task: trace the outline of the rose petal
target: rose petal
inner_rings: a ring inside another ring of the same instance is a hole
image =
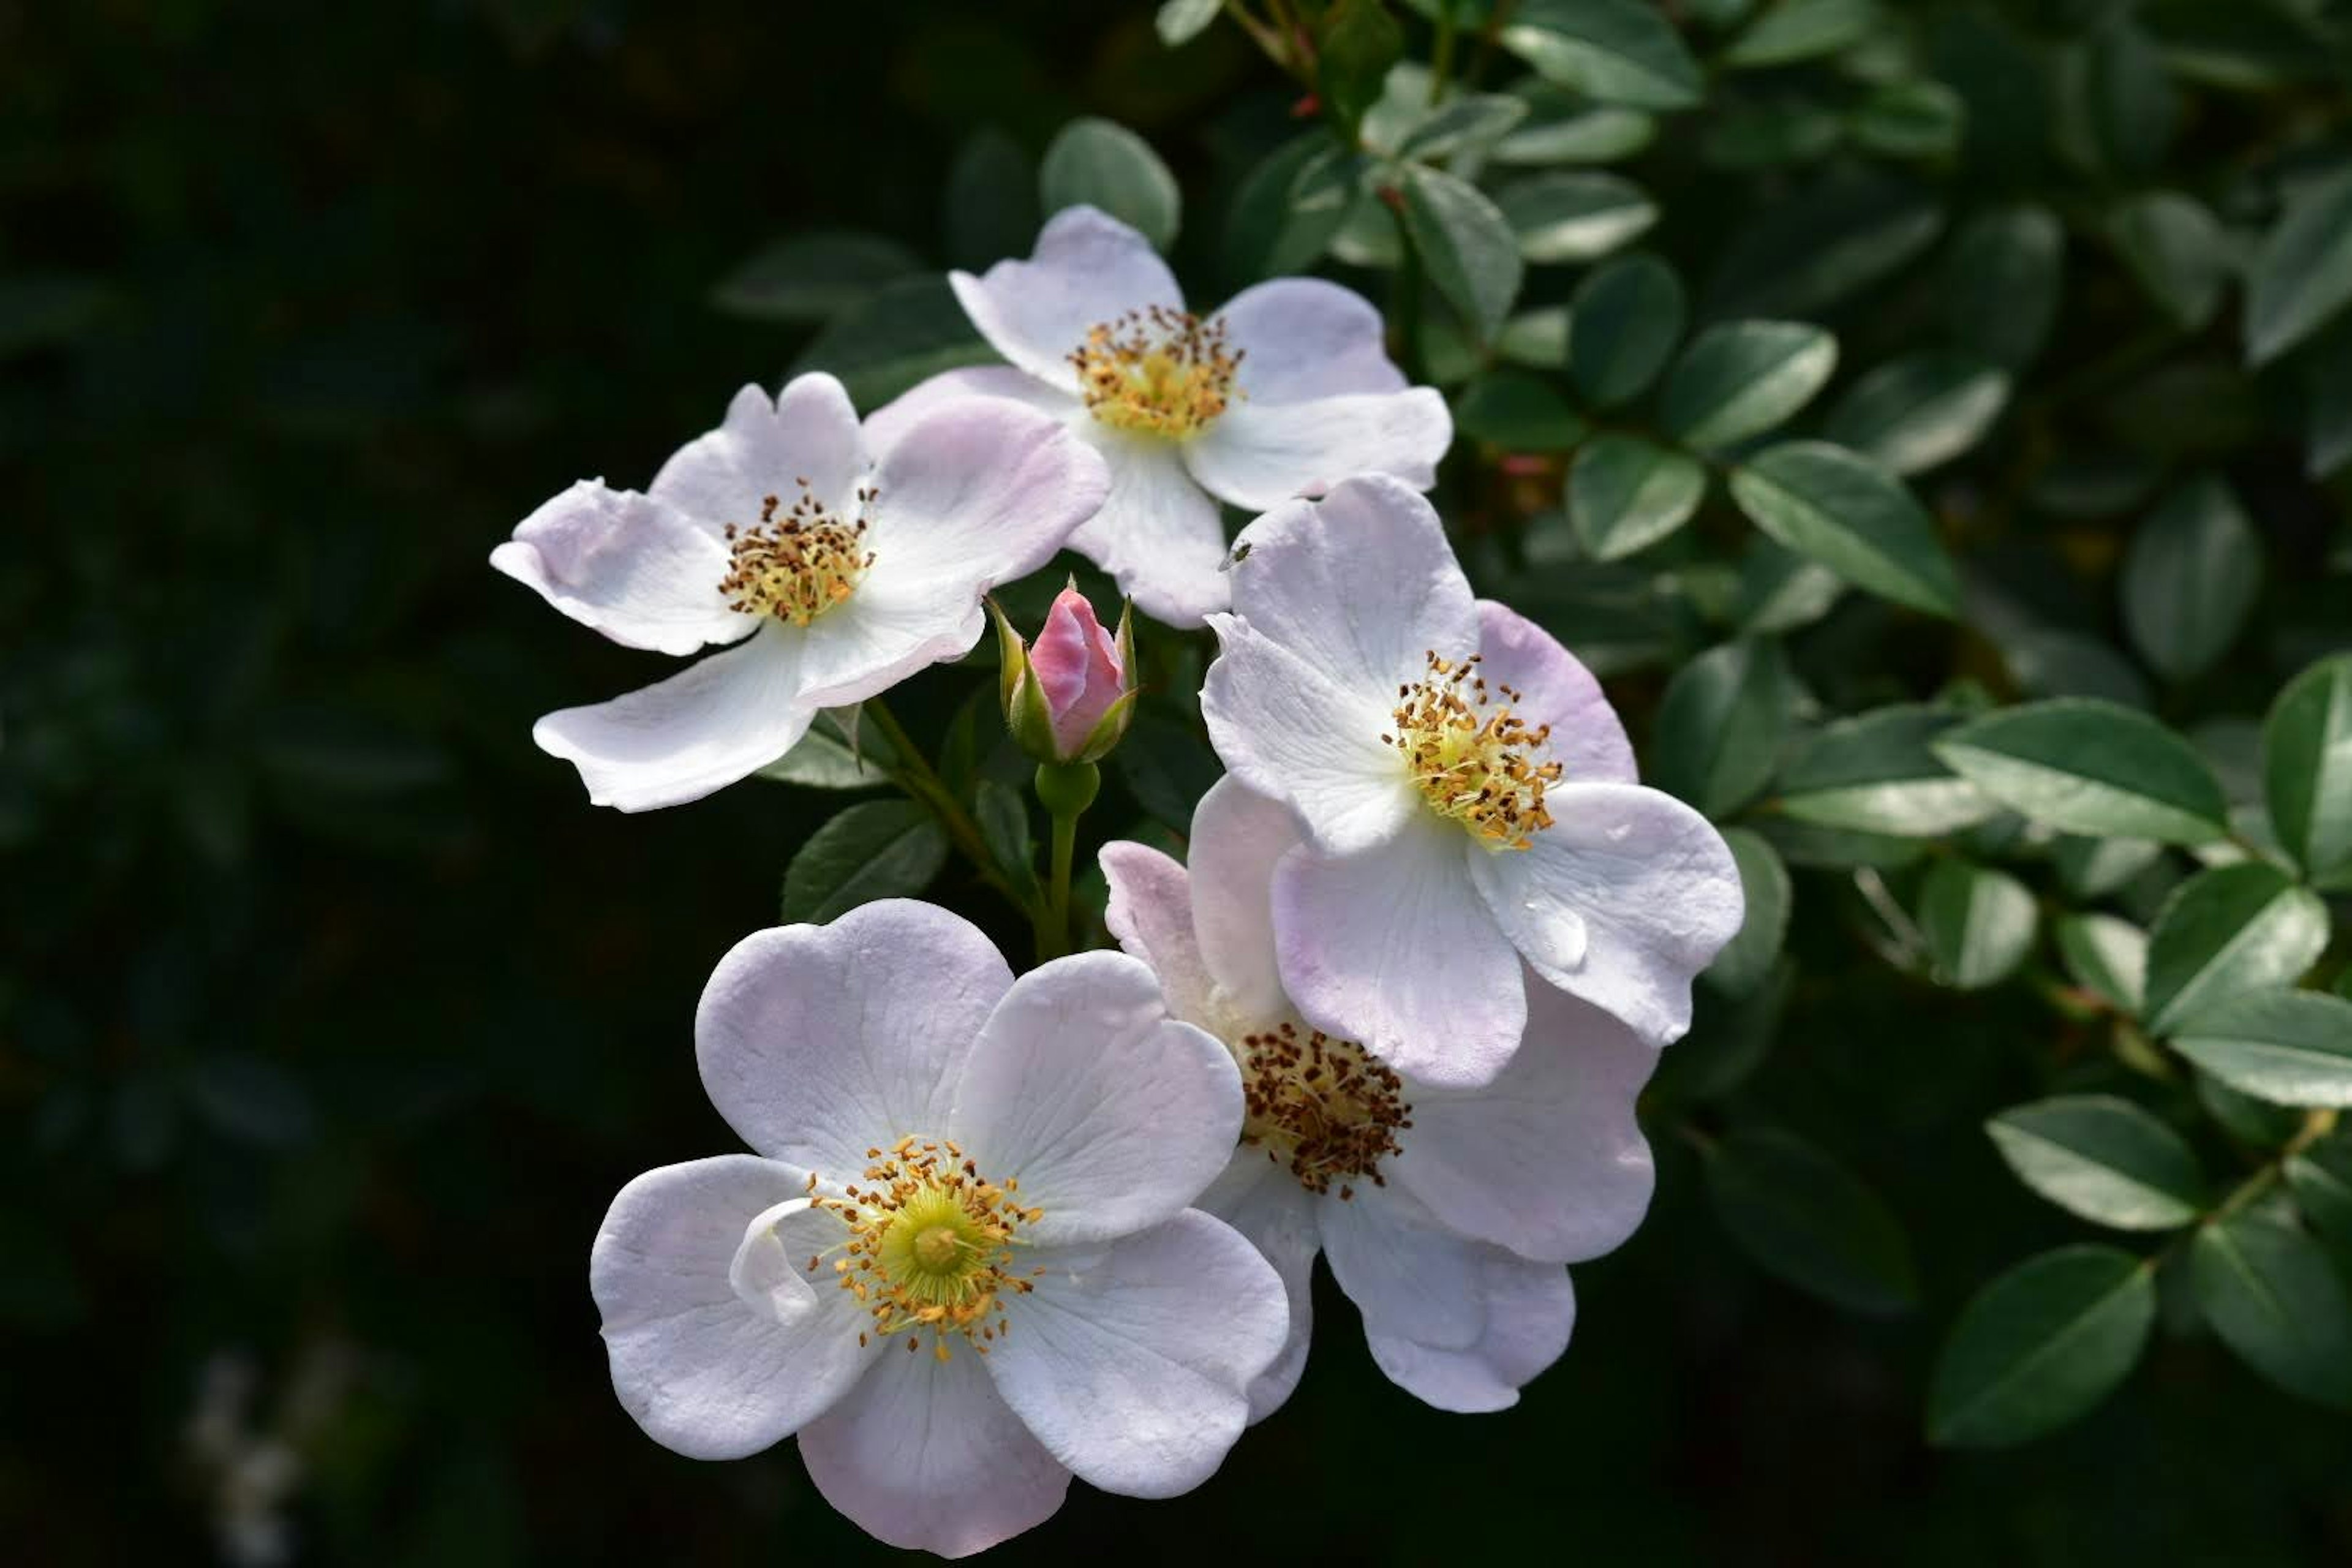
[[[1065,208],[1045,225],[1029,260],[1001,260],[978,278],[959,270],[950,273],[950,282],[975,328],[1012,363],[1049,384],[1075,395],[1078,383],[1068,358],[1096,325],[1109,323],[1129,311],[1156,306],[1181,310],[1183,298],[1175,279],[1141,234],[1091,206]]]
[[[1740,928],[1745,900],[1737,868],[1720,834],[1697,812],[1661,792],[1626,784],[1570,784],[1555,787],[1546,802],[1555,819],[1525,851],[1472,854],[1469,864],[1479,892],[1503,929],[1543,979],[1612,1013],[1653,1046],[1676,1039],[1690,1025],[1690,982]],[[1570,919],[1581,942],[1573,948],[1557,939]]]
[[[1211,1027],[1215,992],[1195,936],[1187,868],[1156,849],[1128,841],[1115,841],[1103,847],[1097,857],[1110,891],[1104,922],[1122,951],[1150,965],[1160,982],[1171,1013],[1186,1021]]]
[[[799,1175],[782,1166],[745,1154],[686,1163],[652,1171],[629,1183],[612,1203],[591,1253],[591,1288],[601,1316],[615,1392],[625,1407],[653,1439],[691,1458],[734,1458],[758,1452],[789,1435],[843,1396],[857,1374],[856,1325],[826,1299],[841,1292],[809,1292],[793,1316],[754,1310],[739,1293],[730,1274],[751,1219],[800,1194]]]
[[[1383,474],[1419,490],[1433,486],[1437,464],[1452,442],[1452,419],[1441,394],[1425,387],[1394,392],[1333,396],[1296,403],[1238,402],[1184,447],[1188,468],[1204,489],[1230,503],[1255,510],[1274,507],[1293,497],[1323,495],[1355,475]]]
[[[862,430],[868,453],[877,464],[926,416],[942,407],[976,397],[1004,399],[1023,405],[1067,424],[1085,417],[1083,405],[1075,392],[1058,391],[1013,365],[988,365],[948,370],[927,379],[866,416]]]
[[[950,1131],[992,1181],[1019,1180],[1019,1201],[1045,1211],[1024,1233],[1042,1246],[1102,1240],[1155,1225],[1182,1211],[1223,1169],[1239,1135],[1244,1112],[1238,1072],[1223,1046],[1195,1026],[1170,1018],[1158,980],[1144,963],[1125,954],[1097,952],[1057,959],[1017,979],[990,1016],[962,1069],[949,1120]]]
[[[1527,1014],[1520,967],[1509,943],[1471,886],[1462,832],[1423,813],[1386,846],[1350,856],[1327,857],[1303,847],[1284,857],[1274,879],[1274,916],[1284,988],[1307,1021],[1330,1035],[1359,1041],[1406,1076],[1435,1084],[1471,1087],[1491,1082],[1517,1049]]]
[[[1250,1406],[1244,1391],[1278,1356],[1288,1336],[1289,1312],[1281,1279],[1250,1243],[1224,1224],[1197,1211],[1185,1211],[1162,1225],[1096,1248],[1045,1248],[1032,1260],[1045,1270],[987,1360],[1001,1393],[1052,1454],[1093,1486],[1127,1496],[1158,1498],[1187,1492],[1213,1474],[1244,1427]]]
[[[1318,279],[1285,277],[1243,289],[1216,314],[1226,326],[1228,341],[1244,354],[1237,381],[1254,405],[1281,405],[1350,394],[1384,393],[1404,389],[1407,379],[1385,354],[1385,324],[1379,310],[1351,289]]]
[[[1575,1318],[1575,1299],[1568,1271],[1556,1265],[1530,1262],[1496,1247],[1479,1246],[1465,1268],[1465,1286],[1483,1300],[1486,1322],[1477,1342],[1465,1349],[1441,1348],[1376,1331],[1369,1313],[1366,1321],[1368,1344],[1376,1363],[1398,1385],[1437,1409],[1468,1415],[1506,1409],[1517,1402],[1519,1389],[1559,1359],[1570,1342]]]
[[[757,932],[740,942],[721,960],[704,990],[696,1018],[697,1057],[706,1091],[721,1116],[753,1148],[837,1184],[856,1178],[869,1163],[865,1151],[910,1134],[947,1131],[953,1083],[990,1014],[1013,984],[1010,970],[987,936],[958,916],[926,903],[891,899],[858,906],[827,926],[797,925]]]
[[[1563,763],[1567,779],[1582,783],[1637,783],[1638,775],[1633,752],[1622,723],[1598,681],[1579,659],[1542,628],[1497,602],[1480,600],[1478,605],[1483,674],[1491,688],[1507,686],[1523,694],[1513,710],[1530,725],[1550,724],[1549,757]]]
[[[1148,616],[1171,626],[1189,629],[1226,606],[1230,596],[1224,530],[1217,502],[1202,490],[1185,468],[1180,447],[1164,440],[1132,435],[1087,419],[1075,428],[1106,459],[1111,488],[1098,510],[1071,534],[1067,546],[1105,570]]]
[[[1288,809],[1228,775],[1211,786],[1195,808],[1188,853],[1191,863],[1191,925],[1220,999],[1220,1011],[1236,1024],[1249,1027],[1263,1026],[1292,1010],[1280,984],[1273,918],[1272,882],[1276,865],[1304,839]]]
[[[582,480],[539,508],[489,556],[492,567],[536,590],[555,609],[625,646],[684,656],[714,643],[733,643],[753,633],[760,621],[730,607],[718,586],[730,569],[728,551],[715,536],[674,508],[637,492],[611,490],[596,480]]]
[[[763,498],[773,494],[789,509],[803,491],[837,515],[856,515],[857,489],[866,466],[855,409],[838,380],[815,372],[794,378],[774,400],[755,384],[743,387],[730,404],[723,424],[678,450],[658,472],[648,492],[714,531],[730,522],[744,528],[758,522]]]
[[[634,812],[672,805],[703,797],[782,756],[805,732],[814,710],[801,689],[802,639],[796,630],[768,617],[750,639],[704,658],[677,675],[605,702],[559,710],[538,721],[532,737],[542,751],[576,765],[593,804]]]
[[[1274,1267],[1284,1286],[1289,1310],[1288,1336],[1277,1358],[1248,1386],[1249,1421],[1254,1425],[1281,1406],[1295,1390],[1308,1355],[1312,1329],[1312,1265],[1321,1245],[1316,1200],[1264,1149],[1244,1145],[1227,1169],[1201,1198],[1198,1207],[1232,1226]]]
[[[1066,1494],[1070,1472],[1045,1451],[996,1391],[981,1355],[959,1352],[942,1364],[927,1350],[908,1354],[894,1342],[870,1353],[873,1364],[848,1396],[802,1432],[799,1447],[811,1480],[835,1508],[885,1544],[952,1558],[971,1555],[1034,1527],[1055,1514]]]

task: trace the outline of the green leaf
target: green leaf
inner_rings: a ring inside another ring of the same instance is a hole
[[[1697,448],[1718,447],[1761,434],[1786,421],[1816,395],[1836,368],[1837,344],[1832,334],[1804,323],[1753,321],[1719,323],[1698,334],[1675,363],[1660,399],[1659,413],[1665,432],[1682,444]]]
[[[1497,193],[1496,202],[1516,236],[1521,257],[1533,265],[1591,261],[1619,248],[1652,227],[1660,214],[1656,204],[1639,186],[1615,174],[1595,172],[1558,172],[1533,175],[1515,182]]]
[[[2179,101],[2155,42],[2142,30],[2118,16],[2095,30],[2087,41],[2088,54],[2084,87],[2091,128],[2105,168],[2127,180],[2146,179],[2160,166],[2179,123]]]
[[[2303,356],[2305,406],[2306,476],[2315,480],[2328,478],[2352,461],[2352,319],[2338,323]]]
[[[1908,476],[1940,466],[1973,447],[1991,427],[2008,400],[2011,378],[2000,369],[1966,355],[1931,353],[1912,355],[1885,363],[1864,375],[1851,387],[1828,416],[1823,432],[1826,438],[1868,456],[1897,476]]]
[[[1992,209],[1978,214],[1961,227],[1950,249],[1943,273],[1941,291],[1948,337],[1963,349],[2015,371],[2032,362],[2047,340],[2059,301],[2063,268],[2063,228],[2047,208],[2027,205]]]
[[[821,369],[838,376],[856,407],[869,411],[941,371],[997,361],[996,353],[978,334],[942,276],[925,275],[889,281],[826,322],[793,364],[792,374]]]
[[[1346,217],[1355,196],[1356,161],[1325,132],[1317,130],[1292,139],[1262,161],[1243,179],[1227,216],[1223,255],[1230,276],[1244,283],[1299,272],[1319,258]]]
[[[1432,284],[1466,316],[1481,339],[1492,338],[1517,295],[1524,271],[1517,235],[1501,211],[1478,188],[1447,173],[1415,164],[1402,171],[1405,225]]]
[[[2306,1222],[2339,1250],[2352,1252],[2352,1133],[2338,1132],[2288,1157],[2284,1167],[2286,1182]]]
[[[1638,253],[1612,260],[1587,276],[1571,298],[1567,363],[1574,384],[1594,406],[1605,408],[1629,401],[1648,387],[1664,365],[1683,331],[1686,309],[1684,289],[1672,267],[1653,254]]]
[[[1400,159],[1435,163],[1474,149],[1482,151],[1492,146],[1525,118],[1528,110],[1526,101],[1507,94],[1456,92],[1423,118],[1399,141],[1393,154]]]
[[[1521,311],[1512,316],[1502,328],[1494,345],[1498,357],[1512,363],[1549,370],[1565,369],[1568,363],[1570,326],[1568,307],[1556,305]]]
[[[878,735],[856,737],[828,710],[785,755],[758,771],[755,777],[827,790],[853,790],[875,787],[890,782],[885,764],[889,752]]]
[[[1047,146],[1039,168],[1039,199],[1048,216],[1076,205],[1089,205],[1140,231],[1156,248],[1165,252],[1177,237],[1181,215],[1181,196],[1173,174],[1144,139],[1124,127],[1100,118],[1082,117],[1065,125]]]
[[[1216,757],[1192,728],[1154,711],[1140,712],[1120,743],[1108,758],[1130,795],[1157,820],[1181,834],[1189,832],[1195,805],[1222,773]]]
[[[1565,451],[1573,447],[1587,435],[1587,427],[1565,396],[1546,380],[1522,371],[1506,370],[1485,373],[1469,383],[1454,400],[1454,418],[1457,433],[1507,450],[1538,453]]]
[[[2301,1231],[2246,1212],[2203,1227],[2190,1253],[2197,1301],[2217,1333],[2240,1357],[2286,1393],[2334,1407],[2352,1406],[2352,1299],[2322,1249]]]
[[[731,273],[712,290],[711,304],[723,312],[751,319],[792,323],[819,322],[869,296],[883,282],[922,270],[919,258],[899,243],[879,236],[843,231],[823,231],[789,237],[771,244]]]
[[[2274,700],[2263,731],[2263,783],[2272,830],[2314,885],[2329,890],[2352,887],[2352,654],[2340,654],[2310,666],[2290,681]]]
[[[1752,995],[1772,973],[1784,946],[1792,900],[1790,875],[1780,856],[1763,837],[1748,828],[1734,826],[1723,829],[1723,837],[1738,868],[1746,902],[1742,927],[1703,973],[1706,983],[1734,998]]]
[[[2293,984],[2316,961],[2328,941],[2328,913],[2319,899],[2266,863],[2248,862],[2209,869],[2187,880],[2168,898],[2150,931],[2145,1018],[2154,1034],[2169,1034],[2186,1019],[2235,993],[2263,990]]]
[[[966,140],[956,154],[942,194],[942,224],[949,258],[954,265],[978,270],[1003,258],[1027,254],[1040,226],[1036,174],[1031,158],[1013,138],[1001,130],[988,126]]]
[[[1848,120],[1849,132],[1859,145],[1884,157],[1931,160],[1951,159],[1959,150],[1966,128],[1966,103],[1956,91],[1937,81],[1915,79],[1885,83],[1874,89]]]
[[[2091,837],[2069,835],[2059,839],[2053,857],[2063,885],[2077,898],[2087,900],[2105,898],[2123,888],[2156,862],[2165,851],[2163,846],[2147,839]]]
[[[2206,1181],[2194,1152],[2178,1132],[2134,1102],[2115,1096],[2082,1095],[2052,1098],[2005,1110],[1988,1121],[1987,1128],[2000,1152],[2021,1182],[2047,1200],[2085,1220],[2126,1231],[2170,1230],[2195,1221],[2210,1201]]]
[[[2245,331],[2249,360],[2255,364],[2269,363],[2318,330],[2352,300],[2352,169],[2326,180],[2310,182],[2290,198],[2284,216],[2267,237],[2253,258],[2248,287]]]
[[[1733,68],[1777,67],[1842,51],[1864,38],[1881,19],[1875,0],[1777,0],[1741,32],[1720,56],[1721,64]]]
[[[1911,837],[1940,837],[1982,822],[1995,814],[1997,805],[1942,763],[1932,750],[1933,742],[1961,721],[1950,709],[1901,704],[1831,723],[1793,757],[1779,781],[1779,804],[1786,816],[1827,826]]]
[[[1939,1352],[1927,1395],[1928,1440],[1941,1447],[1991,1447],[2021,1443],[2055,1430],[2084,1415],[2121,1384],[2142,1354],[2156,1319],[2157,1299],[2152,1268],[2116,1247],[2083,1244],[2039,1255],[1996,1279],[1969,1300]]]
[[[2031,947],[2038,921],[2033,895],[2012,876],[1955,858],[1939,859],[1928,873],[1920,895],[1918,917],[1937,982],[1961,990],[1982,989],[2006,978],[2021,963]]]
[[[2302,1130],[2304,1118],[2299,1111],[2247,1097],[2201,1069],[2193,1069],[2196,1099],[2213,1121],[2234,1140],[2254,1151],[2266,1152],[2280,1149]]]
[[[1611,433],[1594,438],[1577,455],[1569,475],[1567,500],[1576,532],[1594,557],[1606,562],[1634,553],[1679,529],[1696,510],[1705,494],[1706,470],[1696,459],[1634,437]]]
[[[1155,15],[1155,28],[1163,44],[1171,48],[1183,45],[1211,26],[1222,11],[1222,0],[1164,0]]]
[[[2217,218],[2202,205],[2178,191],[2153,191],[2123,199],[2109,212],[2105,226],[2106,237],[2153,302],[2184,331],[2202,328],[2219,308],[2231,266],[2230,241]]]
[[[1030,816],[1024,795],[996,779],[982,779],[976,787],[973,815],[990,855],[1014,889],[1023,896],[1034,898],[1038,885]]]
[[[2127,1016],[2138,1016],[2144,1005],[2148,935],[2126,920],[2103,912],[2063,916],[2053,930],[2063,962],[2076,984],[2096,994]]]
[[[1874,175],[1859,176],[1841,171],[1790,196],[1776,200],[1738,227],[1709,278],[1709,315],[1811,318],[1891,276],[1932,245],[1943,227],[1943,212],[1932,200],[1906,183]]]
[[[781,914],[784,923],[824,923],[857,906],[880,899],[914,896],[925,890],[945,864],[949,846],[946,836],[928,809],[908,800],[883,800],[853,805],[820,826],[797,850],[784,874]]]
[[[1788,735],[1799,690],[1784,653],[1777,641],[1744,639],[1717,647],[1685,664],[1667,685],[1657,713],[1650,783],[1678,796],[1713,819],[1727,816],[1759,794],[1770,779]]]
[[[1729,481],[1733,500],[1759,528],[1792,550],[1813,558],[1855,584],[1906,605],[1952,618],[1959,613],[1959,590],[1956,572],[1927,516],[1900,480],[1866,458],[1826,442],[1797,441],[1769,447],[1735,469]]]
[[[1759,536],[1751,539],[1741,556],[1736,616],[1740,629],[1753,635],[1778,635],[1809,625],[1823,616],[1846,589],[1843,581],[1827,568],[1790,551],[1770,539]]]
[[[2173,680],[2185,680],[2205,671],[2226,651],[2242,628],[2259,589],[2262,571],[2262,543],[2227,486],[2217,476],[2200,475],[2172,491],[2134,534],[2120,574],[2124,619],[2134,643],[2151,666]]]
[[[1792,1134],[1772,1130],[1736,1131],[1710,1151],[1706,1164],[1706,1185],[1717,1215],[1736,1243],[1759,1267],[1792,1286],[1854,1312],[1876,1315],[1906,1311],[1916,1304],[1917,1290],[1909,1246],[1897,1220],[1878,1195],[1832,1156]]]
[[[1496,142],[1488,154],[1497,163],[1515,165],[1591,164],[1616,162],[1643,150],[1654,138],[1657,121],[1649,114],[1636,110],[1590,103],[1580,95],[1534,78],[1512,90],[1530,106],[1528,116]]]
[[[2000,654],[2023,695],[2033,698],[2093,697],[2143,710],[2154,707],[2148,683],[2135,664],[2101,640],[2091,636],[2042,626],[2026,626],[2000,637]]]
[[[1992,711],[1941,738],[1935,746],[1939,758],[1990,795],[2031,819],[2067,832],[2194,844],[2210,841],[2226,832],[2227,808],[2219,782],[2189,742],[2145,713],[2115,703],[2071,697]]]
[[[2267,1102],[2301,1108],[2352,1106],[2352,1001],[2316,991],[2267,990],[2230,994],[2181,1016],[2170,1043],[2179,1053],[2234,1089]]]
[[[1654,110],[1678,110],[1697,104],[1703,92],[1700,70],[1678,35],[1658,9],[1642,0],[1528,0],[1515,8],[1498,36],[1502,45],[1529,63],[1544,79],[1575,89],[1596,101]]]
[[[1317,77],[1322,96],[1352,144],[1366,112],[1380,100],[1391,69],[1404,55],[1405,38],[1402,28],[1380,0],[1335,0],[1322,22],[1316,55]]]

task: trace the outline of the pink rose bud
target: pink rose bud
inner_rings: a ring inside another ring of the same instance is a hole
[[[1100,624],[1088,601],[1074,588],[1066,588],[1055,600],[1029,656],[1030,668],[1046,701],[1056,752],[1065,760],[1077,757],[1108,711],[1126,692],[1125,672],[1118,643]]]

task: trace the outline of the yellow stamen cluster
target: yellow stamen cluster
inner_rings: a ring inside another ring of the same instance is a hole
[[[1066,357],[1076,369],[1085,403],[1097,420],[1139,434],[1181,438],[1195,434],[1223,414],[1237,394],[1233,385],[1245,352],[1228,347],[1223,320],[1203,321],[1190,313],[1155,306],[1091,328],[1084,342]]]
[[[806,479],[800,479],[801,497],[789,510],[780,511],[780,497],[764,496],[759,521],[744,528],[730,522],[723,531],[731,549],[730,571],[718,586],[731,608],[746,614],[771,615],[802,626],[849,598],[876,556],[863,545],[867,524],[862,515],[854,521],[837,517],[811,494]],[[877,492],[863,488],[856,494],[862,510],[870,507]]]
[[[1030,1292],[1034,1277],[1017,1279],[1009,1267],[1018,1226],[1037,1223],[1044,1212],[1015,1202],[1016,1181],[990,1184],[953,1142],[908,1136],[887,1150],[869,1148],[861,1186],[845,1184],[840,1199],[819,1192],[814,1173],[807,1183],[810,1203],[838,1216],[850,1231],[830,1267],[841,1288],[852,1293],[874,1319],[873,1333],[860,1333],[860,1344],[905,1334],[908,1351],[918,1350],[921,1334],[929,1331],[938,1361],[951,1359],[947,1337],[960,1334],[982,1355],[1007,1328],[1000,1307],[1003,1299]],[[809,1258],[808,1272],[819,1273],[827,1254]]]
[[[1553,823],[1544,803],[1546,788],[1564,776],[1561,763],[1533,760],[1549,741],[1550,725],[1530,727],[1516,716],[1508,704],[1525,701],[1522,692],[1499,683],[1491,689],[1477,670],[1481,655],[1454,663],[1427,652],[1427,675],[1418,683],[1399,686],[1394,733],[1384,733],[1381,740],[1402,752],[1413,782],[1437,814],[1462,823],[1495,848],[1530,848],[1533,835]]]
[[[1309,1192],[1325,1193],[1339,1179],[1343,1201],[1354,1195],[1347,1178],[1368,1178],[1376,1185],[1385,1185],[1378,1162],[1399,1152],[1395,1132],[1411,1127],[1411,1106],[1402,1100],[1402,1082],[1393,1070],[1367,1056],[1359,1045],[1311,1030],[1302,1037],[1297,1026],[1286,1021],[1277,1027],[1243,1037],[1239,1054],[1244,1086],[1244,1142],[1265,1147],[1269,1160],[1284,1164]]]

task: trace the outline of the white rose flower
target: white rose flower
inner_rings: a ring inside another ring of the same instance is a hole
[[[1123,947],[1156,970],[1173,1013],[1221,1037],[1242,1069],[1246,1113],[1243,1139],[1225,1173],[1201,1201],[1255,1242],[1289,1287],[1291,1331],[1284,1354],[1250,1388],[1253,1420],[1286,1400],[1303,1368],[1309,1341],[1310,1267],[1318,1249],[1361,1314],[1373,1359],[1391,1380],[1434,1407],[1488,1412],[1516,1404],[1518,1389],[1563,1353],[1574,1321],[1575,1298],[1564,1267],[1611,1251],[1640,1225],[1652,1192],[1654,1171],[1633,1110],[1657,1055],[1608,1014],[1538,983],[1530,985],[1526,1041],[1494,1083],[1478,1089],[1450,1089],[1418,1080],[1306,1024],[1282,985],[1274,918],[1275,868],[1303,842],[1289,812],[1228,777],[1211,788],[1195,811],[1187,868],[1140,844],[1111,843],[1100,854],[1112,893],[1107,919]]]
[[[1112,477],[1109,499],[1070,539],[1070,547],[1102,566],[1145,613],[1169,625],[1192,627],[1229,603],[1220,500],[1259,512],[1292,497],[1318,495],[1353,474],[1383,473],[1426,489],[1453,437],[1450,412],[1436,390],[1412,386],[1384,353],[1381,313],[1352,291],[1318,279],[1280,279],[1251,287],[1207,317],[1187,312],[1177,280],[1140,233],[1089,206],[1062,210],[1043,227],[1030,260],[999,262],[980,278],[956,271],[950,279],[973,324],[1011,365],[951,371],[926,382],[876,415],[870,427],[879,447],[942,403],[976,395],[1017,400],[1059,418],[1104,456]]]
[[[889,455],[876,463],[845,392],[830,375],[798,376],[774,399],[749,385],[730,404],[725,424],[676,452],[643,494],[584,479],[541,507],[490,557],[493,566],[535,589],[555,608],[624,645],[684,657],[709,646],[733,645],[667,679],[607,702],[550,713],[533,728],[540,747],[577,765],[593,802],[633,812],[695,800],[751,773],[792,749],[820,709],[873,698],[925,666],[962,656],[982,635],[984,594],[1044,564],[1103,500],[1108,481],[1099,458],[1048,419],[1008,403],[965,403],[901,425]]]
[[[833,1505],[882,1542],[955,1556],[976,1552],[1039,1523],[1058,1509],[1072,1473],[1108,1491],[1158,1498],[1189,1490],[1213,1473],[1245,1424],[1248,1386],[1281,1352],[1287,1320],[1282,1282],[1255,1247],[1223,1223],[1188,1206],[1226,1163],[1242,1123],[1241,1087],[1230,1055],[1196,1026],[1171,1019],[1149,967],[1118,952],[1066,957],[1015,980],[990,941],[962,919],[925,904],[893,900],[860,907],[826,927],[790,926],[752,935],[721,960],[696,1020],[698,1064],[713,1105],[758,1153],[707,1159],[648,1172],[620,1192],[596,1239],[590,1269],[618,1397],[650,1436],[689,1458],[737,1458],[795,1434],[811,1479]]]
[[[1690,981],[1740,927],[1744,896],[1729,848],[1706,818],[1672,796],[1638,785],[1631,745],[1595,679],[1549,634],[1498,603],[1475,600],[1434,512],[1420,494],[1391,479],[1351,479],[1318,502],[1294,501],[1255,521],[1236,541],[1233,614],[1211,617],[1222,642],[1201,699],[1209,735],[1228,769],[1250,786],[1287,805],[1306,839],[1275,871],[1273,915],[1284,988],[1313,1026],[1363,1045],[1401,1072],[1454,1087],[1490,1082],[1517,1049],[1529,1014],[1521,968],[1613,1014],[1653,1046],[1675,1038],[1689,1026]]]

